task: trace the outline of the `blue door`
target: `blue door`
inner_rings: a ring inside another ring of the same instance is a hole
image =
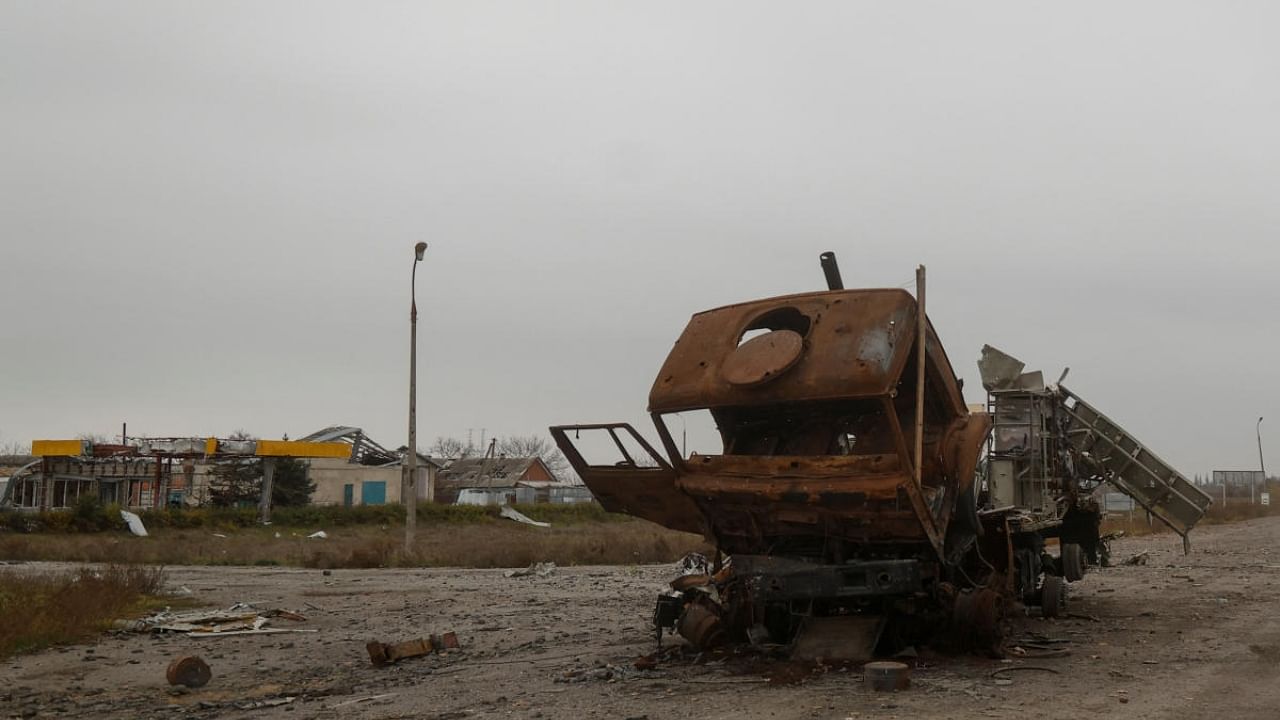
[[[344,484],[343,489],[343,503],[344,507],[352,507],[354,500],[354,484]]]
[[[365,505],[376,505],[385,504],[386,500],[386,481],[372,482],[367,481],[362,483],[361,490],[361,502]]]

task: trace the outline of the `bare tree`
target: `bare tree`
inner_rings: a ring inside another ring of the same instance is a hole
[[[28,456],[31,451],[31,446],[17,441],[5,441],[0,443],[0,456]]]
[[[540,457],[554,475],[562,479],[567,479],[573,476],[568,463],[560,451],[548,437],[540,435],[514,435],[497,439],[496,449],[498,453],[510,457]]]
[[[539,457],[553,474],[559,479],[572,482],[576,478],[567,461],[549,437],[533,434],[528,435],[515,435],[494,438],[493,443],[496,454],[508,457]],[[457,438],[439,435],[426,451],[433,457],[448,459],[461,459],[483,455],[489,448],[478,448]]]
[[[476,454],[474,447],[454,437],[438,436],[432,444],[426,449],[429,456],[449,459],[460,459],[470,457]]]

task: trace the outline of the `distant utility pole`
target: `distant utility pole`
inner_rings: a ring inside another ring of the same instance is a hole
[[[415,245],[415,257],[411,274],[411,331],[408,432],[407,463],[402,474],[401,502],[406,511],[405,530],[405,549],[407,554],[412,552],[416,527],[417,493],[416,488],[417,453],[416,426],[416,348],[417,344],[416,271],[417,264],[422,260],[428,244],[424,242],[420,242]]]
[[[276,457],[265,457],[262,461],[262,477],[259,503],[260,521],[264,526],[271,523],[271,507],[276,461]]]
[[[1264,418],[1260,416],[1258,419],[1256,426],[1256,430],[1259,455],[1260,468],[1262,476],[1262,483],[1263,485],[1262,492],[1267,492],[1267,476],[1266,476],[1262,445],[1260,433],[1260,425]]]

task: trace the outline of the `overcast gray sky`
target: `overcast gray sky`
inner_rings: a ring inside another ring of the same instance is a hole
[[[1280,469],[1280,339],[1276,322],[1280,175],[1280,12],[1273,3],[471,2],[3,2],[0,14],[0,442],[97,433],[224,434],[240,428],[269,437],[297,437],[328,424],[360,424],[386,445],[403,443],[406,408],[409,273],[415,241],[432,244],[420,273],[420,436],[539,432],[551,423],[643,419],[649,384],[690,314],[719,304],[823,287],[817,253],[835,249],[849,287],[907,285],[918,262],[928,265],[930,314],[973,401],[982,400],[974,362],[987,341],[1053,376],[1070,364],[1071,386],[1187,473],[1257,466],[1254,425],[1259,414]]]

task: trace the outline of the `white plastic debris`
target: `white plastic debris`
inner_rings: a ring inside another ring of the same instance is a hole
[[[328,536],[326,532],[321,530],[311,534],[306,537],[316,539],[326,539]]]
[[[551,523],[537,521],[533,520],[520,512],[508,506],[503,505],[500,510],[500,516],[526,524],[538,527],[551,527]]]
[[[126,510],[120,510],[121,516],[128,526],[129,530],[136,536],[143,537],[147,537],[148,533],[140,517],[133,513]]]

